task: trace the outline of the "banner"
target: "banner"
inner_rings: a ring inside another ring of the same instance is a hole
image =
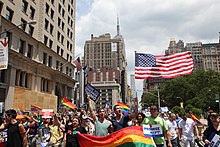
[[[155,147],[155,144],[152,138],[144,136],[142,126],[130,126],[132,127],[128,127],[124,128],[112,133],[112,134],[105,136],[94,136],[87,134],[85,134],[77,133],[77,137],[80,145],[82,147]]]
[[[53,109],[42,109],[42,118],[52,118],[53,113]]]
[[[89,95],[91,99],[95,102],[97,102],[98,99],[100,95],[101,94],[99,90],[98,90],[94,87],[88,83],[87,83],[85,87],[85,91],[87,95]]]
[[[0,39],[0,70],[7,69],[8,63],[8,38],[3,38],[5,39]]]

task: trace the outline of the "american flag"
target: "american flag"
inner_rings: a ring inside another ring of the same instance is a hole
[[[145,79],[158,77],[165,78],[172,78],[184,75],[187,75],[192,73],[194,65],[193,62],[193,61],[190,50],[186,52],[184,52],[167,55],[155,56],[150,54],[136,53],[135,54],[135,79]]]
[[[77,71],[80,71],[81,70],[80,57],[77,58],[77,59],[73,61],[73,63],[76,67]]]

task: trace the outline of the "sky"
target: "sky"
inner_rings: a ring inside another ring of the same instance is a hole
[[[134,51],[144,53],[148,53],[156,55],[163,55],[169,44],[170,39],[173,38],[177,41],[182,40],[186,43],[191,43],[200,41],[203,43],[214,43],[218,42],[220,29],[220,0],[76,0],[76,51],[75,55],[83,56],[83,49],[85,41],[90,39],[90,35],[98,36],[109,32],[113,38],[116,34],[117,16],[119,16],[120,24],[120,32],[124,39],[125,43],[126,55],[128,64],[127,68],[128,78],[128,83],[130,83],[130,74],[134,74]],[[139,86],[142,81],[136,80],[137,89],[141,91],[143,86]]]

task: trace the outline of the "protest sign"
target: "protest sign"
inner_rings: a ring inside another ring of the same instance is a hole
[[[156,125],[143,125],[143,131],[145,136],[150,137],[156,138],[163,137],[163,132],[161,126],[158,124],[154,124]]]
[[[220,145],[220,136],[216,134],[214,135],[213,136],[213,137],[211,141],[210,140],[210,144],[209,147],[219,147]]]
[[[52,118],[53,113],[53,109],[42,109],[42,118]]]
[[[7,69],[8,63],[8,38],[3,38],[5,39],[0,39],[0,70],[5,69]]]
[[[91,99],[95,102],[97,102],[100,95],[100,91],[98,90],[94,87],[88,83],[87,83],[85,87],[86,94],[89,95]]]

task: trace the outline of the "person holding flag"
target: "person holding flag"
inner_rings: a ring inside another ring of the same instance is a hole
[[[137,116],[138,112],[138,100],[136,97],[134,100],[135,104],[135,108],[134,113],[128,114],[123,114],[121,108],[119,104],[116,104],[113,108],[114,112],[116,116],[114,117],[113,117],[111,121],[113,126],[113,130],[114,132],[126,127],[128,127],[128,122],[133,119],[133,118]]]
[[[93,135],[98,136],[105,136],[109,134],[108,132],[109,132],[112,127],[112,123],[109,121],[105,119],[105,110],[102,108],[98,109],[98,117],[97,117],[92,108],[91,100],[89,94],[87,97],[89,108],[89,110],[93,119],[95,123],[95,134]]]

